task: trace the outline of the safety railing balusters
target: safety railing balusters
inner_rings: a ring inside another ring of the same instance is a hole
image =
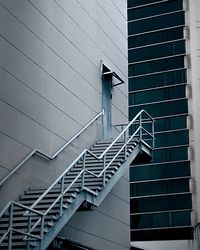
[[[83,171],[82,175],[82,179],[81,188],[83,191],[85,184],[85,167],[86,155],[86,151],[84,155],[83,154],[82,167]]]
[[[155,146],[155,136],[154,138],[155,134],[155,130],[154,132],[155,128],[155,122],[153,119],[152,126],[152,132],[153,138],[152,147],[154,150]]]
[[[8,236],[8,250],[11,250],[12,248],[12,234],[13,220],[13,203],[11,203],[9,211],[9,228],[10,230]]]
[[[59,211],[59,215],[61,216],[63,211],[63,195],[60,199]],[[60,190],[60,194],[63,194],[64,188],[64,175],[61,180],[60,187],[61,185]]]
[[[45,218],[44,213],[41,217],[41,228],[40,237],[41,239],[40,250],[42,250],[42,244],[43,242],[44,230]]]
[[[127,155],[127,144],[124,148],[124,158],[126,161]],[[127,140],[127,131],[125,131],[124,136],[124,144],[126,144]]]
[[[106,153],[103,157],[103,171],[106,167]],[[105,179],[106,171],[104,171],[103,176],[103,186],[105,186]]]
[[[32,218],[30,215],[28,218],[28,227],[27,232],[30,233],[31,229]],[[27,250],[30,250],[30,241],[28,238],[27,243]]]
[[[140,114],[139,119],[139,128],[140,126],[139,136],[140,142],[142,139],[142,114]]]

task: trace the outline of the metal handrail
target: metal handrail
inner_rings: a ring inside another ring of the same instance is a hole
[[[98,194],[86,186],[85,188],[85,173],[88,173],[92,175],[97,178],[103,177],[103,186],[105,186],[105,173],[110,166],[117,157],[123,150],[124,154],[124,158],[126,159],[127,150],[127,146],[131,140],[135,137],[139,141],[144,142],[147,146],[152,147],[143,140],[143,130],[152,138],[153,144],[153,148],[155,139],[154,134],[154,125],[155,121],[145,110],[141,110],[123,130],[116,138],[104,151],[99,157],[88,149],[83,150],[81,154],[76,158],[56,180],[51,184],[49,188],[45,190],[43,194],[29,207],[19,204],[15,202],[10,202],[0,214],[0,218],[4,215],[6,211],[10,210],[9,218],[9,222],[8,229],[0,239],[0,242],[2,242],[8,234],[10,244],[12,244],[12,231],[10,234],[10,230],[14,231],[15,230],[12,226],[13,217],[12,215],[13,207],[12,209],[13,204],[21,206],[24,210],[24,215],[31,217],[34,213],[38,214],[39,219],[35,222],[33,226],[31,225],[28,226],[28,232],[23,232],[19,231],[17,232],[25,235],[25,237],[32,237],[31,233],[33,229],[41,223],[41,233],[39,238],[34,240],[39,240],[42,245],[43,240],[44,224],[45,217],[55,205],[59,202],[60,206],[59,212],[60,216],[63,214],[63,207],[64,203],[63,199],[65,194],[70,190],[77,181],[81,178],[81,184],[79,181],[79,185],[81,185],[81,189],[89,192],[94,195]],[[36,210],[36,206],[56,185],[60,185],[60,190],[58,195],[45,212],[41,213]],[[87,169],[85,165],[85,160],[88,153],[90,155],[99,161],[103,159],[102,167],[102,171],[98,175]],[[82,167],[80,171],[74,178],[72,182],[64,189],[64,179],[66,175],[81,159],[82,161]],[[106,165],[106,154],[117,142],[122,137],[124,138],[124,142],[113,158]],[[151,132],[150,132],[143,127],[142,115],[145,114],[152,121]],[[130,126],[134,124],[139,118],[139,126],[131,136],[127,136]]]
[[[0,188],[4,183],[4,182],[16,172],[26,161],[34,155],[37,154],[43,157],[49,159],[47,160],[52,160],[56,158],[58,154],[62,151],[78,137],[80,136],[82,132],[83,132],[95,121],[101,116],[104,115],[104,110],[103,110],[99,113],[88,123],[79,131],[68,141],[56,152],[51,156],[43,152],[38,150],[39,149],[35,149],[28,154],[10,173],[0,181]]]

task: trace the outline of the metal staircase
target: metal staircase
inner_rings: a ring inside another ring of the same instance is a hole
[[[29,189],[20,197],[18,202],[13,201],[9,202],[5,208],[0,212],[0,249],[4,250],[11,249],[32,249],[36,250],[46,249],[51,242],[57,235],[74,213],[84,204],[90,204],[91,207],[100,205],[106,196],[122,175],[127,168],[136,157],[142,153],[146,155],[151,156],[154,145],[154,120],[146,111],[142,110],[136,116],[120,133],[115,140],[97,142],[90,150],[86,149],[71,163],[57,180],[47,189]],[[134,128],[135,132],[129,137],[129,130]]]

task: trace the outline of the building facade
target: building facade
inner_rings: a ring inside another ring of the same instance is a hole
[[[199,1],[175,0],[164,1],[146,0],[128,0],[128,47],[129,69],[129,120],[142,108],[146,109],[156,120],[155,132],[156,138],[153,163],[143,165],[131,166],[130,171],[130,195],[131,241],[162,240],[190,240],[195,238],[195,232],[199,225],[199,152],[199,116],[197,112],[199,108],[199,27]]]
[[[125,83],[112,88],[111,111],[112,125],[128,122],[128,98],[127,41],[127,0],[69,0],[27,0],[2,0],[0,5],[0,113],[1,118],[0,127],[0,181],[12,171],[32,150],[37,149],[49,155],[53,155],[57,150],[95,116],[102,111],[102,80],[100,74],[101,61],[121,78]],[[75,242],[90,249],[119,250],[130,248],[129,227],[129,180],[127,172],[113,189],[101,206],[91,211],[77,212],[60,233],[60,237]],[[53,161],[49,161],[36,155],[31,158],[0,187],[0,210],[4,207],[9,200],[16,200],[27,188],[48,187],[85,147],[90,148],[101,136],[101,119],[89,127],[89,128]]]

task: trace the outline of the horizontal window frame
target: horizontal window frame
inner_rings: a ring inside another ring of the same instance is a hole
[[[156,104],[169,102],[173,102],[181,100],[188,100],[188,98],[186,97],[182,97],[184,98],[179,98],[166,100],[154,102],[143,103],[141,104],[129,105],[128,108],[132,108],[146,105],[151,105]],[[155,120],[155,117],[154,118]]]
[[[187,68],[186,67],[182,67],[180,68],[173,69],[167,70],[159,71],[148,73],[137,75],[133,76],[129,76],[128,79],[132,79],[144,76],[155,75],[160,73],[164,73],[176,71],[183,70],[187,70]]]
[[[154,179],[139,181],[133,181],[135,182],[131,181],[128,183],[132,184],[137,184],[148,183],[166,181],[177,180],[188,179],[192,179],[192,176],[182,176],[180,177],[173,177],[169,178],[168,176],[168,178]],[[137,197],[136,195],[135,199]]]
[[[128,7],[128,10],[141,8],[146,7],[153,5],[159,4],[162,3],[170,1],[168,0],[161,0],[158,2],[154,2],[146,4],[139,5],[132,7]]]
[[[186,147],[190,147],[190,144],[182,144],[180,145],[167,146],[163,147],[155,147],[154,150],[162,150],[166,149],[179,148]]]
[[[153,18],[158,17],[166,16],[172,14],[180,13],[181,12],[185,12],[183,9],[181,10],[173,11],[164,13],[162,14],[154,15],[146,17],[140,18],[133,20],[128,21],[128,25],[130,23],[137,22]]]
[[[173,29],[179,28],[183,27],[183,28],[187,26],[184,24],[182,25],[178,25],[165,28],[158,29],[145,32],[138,33],[134,34],[128,35],[128,39],[129,37],[133,37],[147,34],[154,33],[161,31],[163,31]]]
[[[157,211],[149,212],[135,213],[128,213],[131,215],[145,215],[148,214],[146,215],[151,214],[159,214],[166,213],[170,213],[175,212],[173,213],[178,212],[191,212],[194,210],[191,208],[189,209],[184,209],[176,210],[178,209],[172,210],[167,210]]]
[[[161,60],[169,59],[177,57],[186,56],[186,52],[184,53],[178,54],[167,56],[155,58],[144,60],[139,61],[130,63],[128,63],[128,66],[130,66],[144,63],[149,62]]]
[[[130,200],[135,199],[143,199],[148,197],[149,198],[162,197],[171,196],[184,195],[191,194],[192,196],[192,192],[178,192],[176,193],[161,194],[151,195],[146,195],[142,196],[130,197]]]
[[[176,117],[183,116],[189,116],[189,113],[182,113],[180,114],[171,115],[163,116],[154,117],[155,121],[157,119],[164,119]]]
[[[159,227],[151,228],[153,227],[149,228],[147,228],[143,229],[145,228],[141,229],[129,229],[132,231],[136,231],[134,232],[139,231],[154,230],[170,229],[176,229],[174,228],[178,229],[185,228],[189,228],[193,227],[191,222],[191,225],[183,226],[177,226],[171,227],[173,226],[167,227]]]
[[[153,165],[160,165],[167,164],[182,163],[186,163],[186,162],[190,163],[190,160],[179,160],[175,161],[171,161],[161,162],[153,163]],[[152,163],[148,163],[146,164],[142,164],[138,165],[140,164],[134,165],[130,165],[130,168],[134,168],[141,167],[145,166],[152,165]],[[170,148],[172,147],[167,147]]]
[[[142,89],[132,91],[128,91],[128,94],[134,94],[140,92],[147,92],[149,91],[162,89],[167,88],[179,87],[180,85],[183,86],[181,85],[185,86],[183,85],[187,86],[189,84],[185,82],[185,83],[176,84],[170,85],[165,85],[157,87],[152,88]]]
[[[176,39],[174,40],[170,40],[162,42],[152,44],[142,45],[144,46],[139,46],[131,48],[128,49],[128,51],[140,49],[145,48],[152,47],[156,46],[163,45],[175,42],[183,41],[187,41],[186,40],[183,36],[183,38]]]

